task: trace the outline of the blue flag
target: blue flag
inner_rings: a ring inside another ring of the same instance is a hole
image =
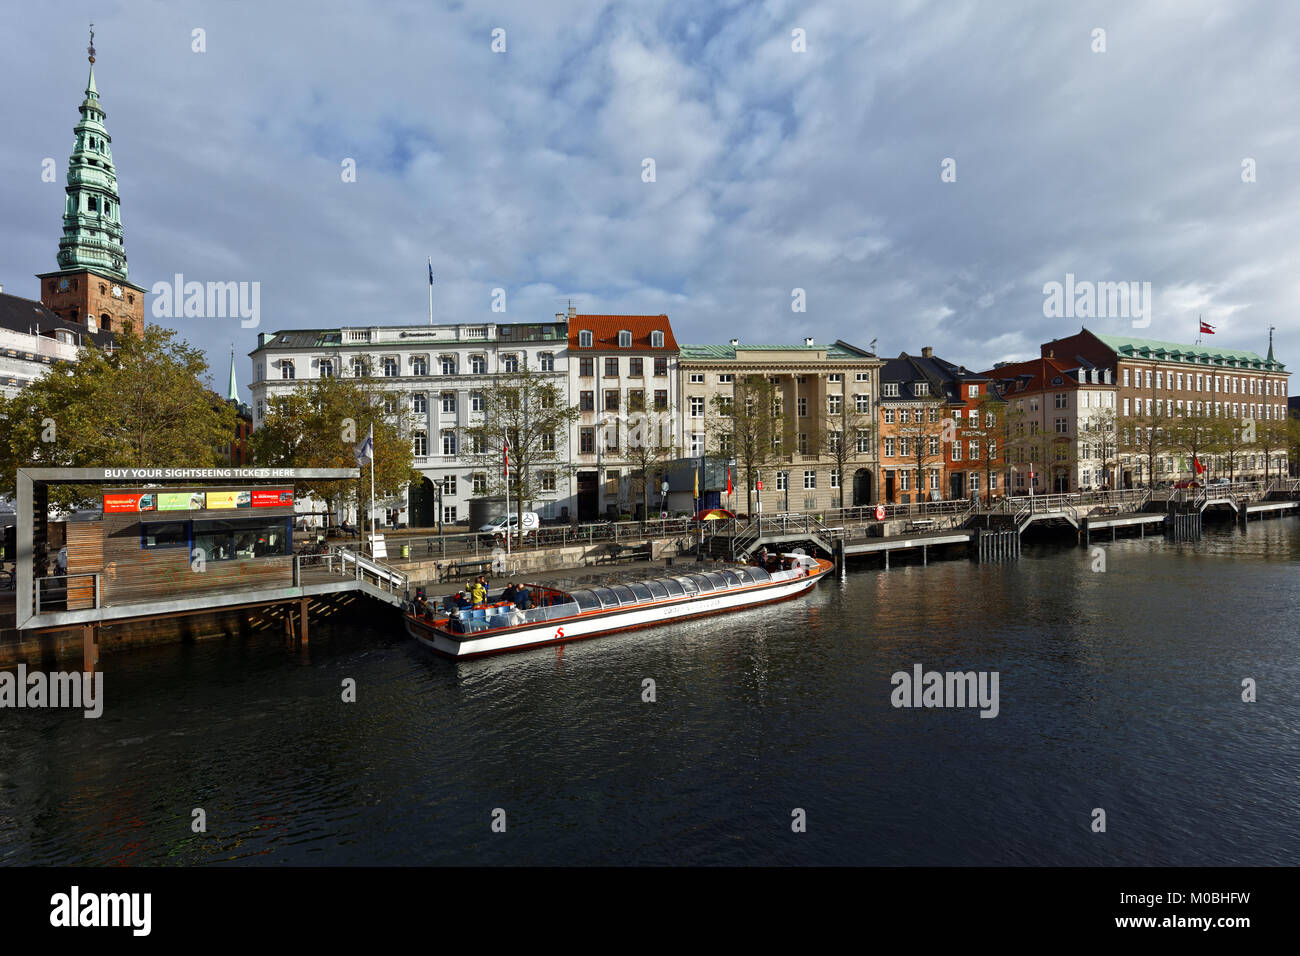
[[[431,259],[430,259],[428,268],[429,270],[429,282],[430,286],[434,286],[434,275],[431,264]]]
[[[354,455],[359,467],[362,466],[367,462],[373,462],[374,457],[373,448],[373,426],[371,426],[367,436],[360,444],[354,447]]]

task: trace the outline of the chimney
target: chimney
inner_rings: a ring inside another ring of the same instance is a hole
[[[1054,349],[1049,349],[1048,352],[1048,357],[1050,358],[1054,358]]]
[[[805,346],[810,346],[814,345],[814,338],[810,336],[804,338],[804,342]]]
[[[565,321],[566,317],[565,313],[556,313],[555,315],[556,321],[562,323]]]
[[[577,314],[575,306],[570,305],[568,309],[567,315],[569,319],[575,318]]]
[[[933,348],[928,346],[922,348],[922,357],[927,358],[933,358]]]
[[[738,346],[739,342],[738,338],[732,338],[730,341],[730,346],[734,347]]]

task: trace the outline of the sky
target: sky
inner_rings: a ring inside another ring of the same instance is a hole
[[[152,317],[208,353],[215,386],[224,391],[233,346],[244,401],[257,333],[293,328],[428,322],[428,257],[435,273],[436,322],[546,321],[572,304],[582,313],[668,314],[679,343],[846,341],[889,357],[933,345],[937,355],[976,370],[1038,355],[1040,343],[1081,329],[1192,343],[1201,317],[1217,329],[1206,345],[1265,353],[1273,325],[1277,359],[1292,366],[1300,355],[1300,102],[1300,4],[1292,2],[961,2],[957,0],[698,2],[547,0],[488,2],[66,2],[0,8],[0,280],[6,293],[38,298],[36,273],[55,269],[67,163],[87,75],[87,24],[95,23],[96,78],[117,169],[130,280],[147,288],[182,273],[186,281],[259,283],[258,326],[234,317]],[[1044,286],[1046,283],[1150,282],[1147,315],[1050,315]],[[54,158],[59,181],[42,182],[42,161]]]

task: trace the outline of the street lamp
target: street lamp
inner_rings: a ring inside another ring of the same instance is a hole
[[[436,499],[438,531],[438,535],[440,539],[440,552],[442,547],[443,527],[443,509],[444,479],[439,479],[434,484]]]

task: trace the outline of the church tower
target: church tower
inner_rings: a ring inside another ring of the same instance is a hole
[[[106,114],[101,106],[94,73],[95,53],[92,28],[89,50],[90,71],[85,97],[79,108],[81,118],[74,130],[75,141],[68,168],[62,239],[59,243],[57,271],[39,274],[42,304],[61,317],[98,331],[142,333],[144,326],[144,297],[147,290],[128,281],[116,177],[110,146],[111,139],[104,124]]]

